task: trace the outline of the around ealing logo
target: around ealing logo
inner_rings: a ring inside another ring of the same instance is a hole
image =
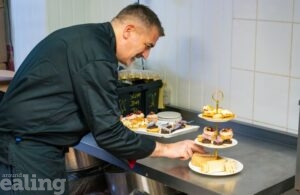
[[[2,174],[2,180],[0,180],[0,189],[4,191],[12,191],[10,190],[17,191],[40,191],[42,195],[42,191],[54,191],[54,195],[60,195],[64,194],[65,190],[66,179],[55,179],[52,181],[49,179],[44,179],[36,178],[36,174],[32,174],[31,178],[30,179],[28,174]]]

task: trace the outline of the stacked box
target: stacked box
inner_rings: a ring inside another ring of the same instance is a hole
[[[159,89],[162,85],[162,81],[161,80],[157,80],[155,81],[150,81],[146,83],[135,84],[133,85],[120,87],[118,88],[119,100],[119,105],[122,115],[125,116],[138,110],[142,111],[146,116],[150,111],[154,112],[158,112],[158,107]]]

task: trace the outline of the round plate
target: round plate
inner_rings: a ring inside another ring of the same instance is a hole
[[[210,117],[206,117],[201,114],[200,114],[197,116],[205,120],[212,122],[226,122],[231,120],[237,117],[235,116],[237,115],[233,115],[232,117],[230,117],[219,119],[215,119]]]
[[[208,144],[206,143],[199,142],[197,138],[193,141],[198,145],[200,145],[204,147],[211,148],[216,148],[214,149],[222,148],[220,149],[225,148],[232,147],[236,145],[237,145],[238,141],[236,139],[232,139],[232,143],[230,144],[215,145],[211,143]]]
[[[171,111],[165,111],[157,113],[157,115],[159,118],[170,119],[174,119],[181,118],[181,114],[177,112]]]
[[[233,175],[238,173],[242,171],[243,169],[243,164],[240,162],[234,159],[228,158],[223,157],[223,158],[232,160],[236,162],[237,164],[237,169],[234,173],[222,172],[206,173],[202,172],[200,168],[201,167],[199,167],[192,165],[191,161],[190,160],[189,165],[190,169],[198,173],[211,176],[224,176]]]

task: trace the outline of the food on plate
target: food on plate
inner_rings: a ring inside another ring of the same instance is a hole
[[[205,105],[207,106],[203,106],[203,116],[210,117],[212,117],[216,112],[215,108],[214,107],[210,105]]]
[[[135,120],[139,121],[143,121],[145,116],[143,112],[139,110],[138,110],[134,112],[135,118]]]
[[[182,129],[186,127],[187,122],[183,120],[175,122],[169,122],[165,124],[162,124],[161,127],[161,133],[164,134],[169,134],[177,130]]]
[[[135,120],[136,116],[134,113],[129,113],[131,114],[126,115],[125,119],[131,121],[131,120]]]
[[[157,114],[153,113],[155,112],[150,112],[146,117],[149,123],[150,122],[157,122],[158,121],[158,117]]]
[[[205,105],[204,107],[203,105],[202,111],[202,115],[203,117],[207,117],[215,119],[224,119],[228,118],[233,117],[235,116],[233,112],[227,109],[220,108],[216,109],[216,108],[210,105]]]
[[[212,173],[221,172],[232,173],[236,172],[237,168],[237,162],[231,159],[228,159],[218,156],[207,154],[194,153],[191,159],[191,164],[200,168],[201,172],[206,173]]]
[[[223,138],[219,135],[217,137],[213,142],[214,145],[222,145],[224,142]]]
[[[221,109],[220,111],[224,118],[231,117],[235,116],[234,115],[230,110],[226,109]]]
[[[233,131],[232,128],[224,128],[220,130],[219,133],[220,137],[223,139],[223,143],[231,144],[232,142],[233,135]]]
[[[211,117],[214,119],[220,119],[224,118],[222,114],[220,113],[216,113]]]
[[[218,130],[212,127],[207,126],[203,128],[203,133],[197,136],[197,141],[206,144],[212,144],[220,146],[218,145],[228,144],[232,144],[233,132],[232,128],[222,128],[218,133]]]
[[[136,130],[140,128],[146,128],[148,124],[148,121],[144,118],[144,114],[139,111],[140,112],[131,113],[122,118],[121,119],[122,123],[127,127],[132,130]]]
[[[197,137],[199,138],[197,138],[199,142],[210,144],[211,143],[217,138],[218,133],[217,129],[216,129],[212,127],[206,126],[205,128],[204,126],[203,132],[202,134]]]
[[[150,124],[152,125],[147,126],[146,130],[148,131],[146,132],[159,133],[160,132],[160,128],[154,123]]]

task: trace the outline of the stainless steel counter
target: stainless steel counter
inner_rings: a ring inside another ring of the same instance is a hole
[[[233,122],[221,124],[234,127],[235,134],[235,138],[239,143],[234,147],[218,150],[221,156],[233,158],[239,161],[244,165],[244,169],[240,173],[230,176],[206,176],[192,171],[188,166],[189,161],[185,161],[163,158],[147,158],[138,161],[134,169],[130,169],[126,161],[117,158],[97,146],[91,134],[86,135],[75,148],[83,151],[89,154],[118,166],[126,170],[131,170],[137,173],[158,181],[178,190],[192,195],[197,194],[233,194],[237,195],[264,194],[262,195],[270,194],[274,195],[279,194],[293,187],[296,164],[296,146],[297,138],[291,135],[260,129],[256,127],[251,127]],[[172,142],[185,139],[194,139],[202,130],[169,139],[152,138],[162,142]],[[204,121],[198,120],[194,118],[197,124],[202,129],[204,125],[209,125]],[[188,114],[184,118],[193,119]]]

